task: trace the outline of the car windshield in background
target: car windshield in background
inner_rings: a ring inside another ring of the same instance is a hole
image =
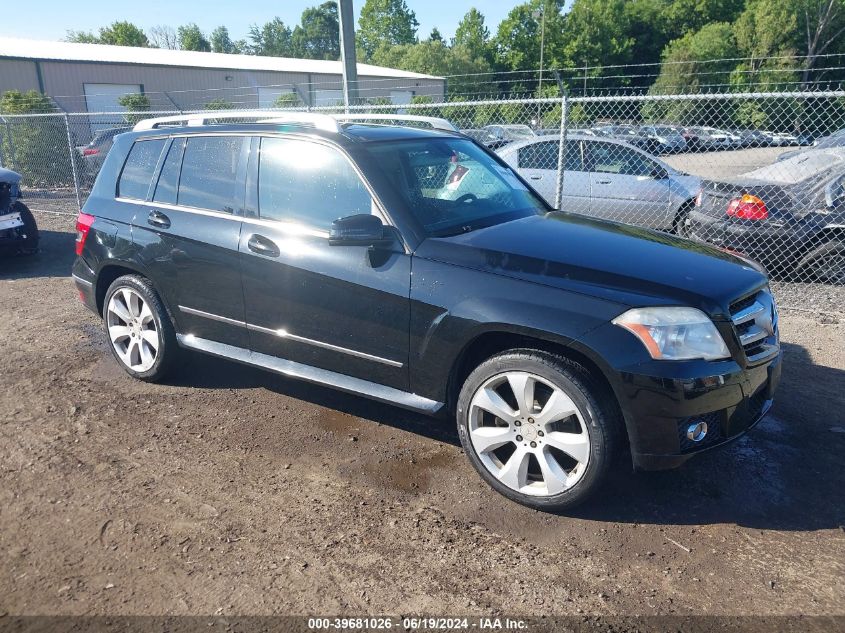
[[[510,169],[501,165],[472,142],[460,139],[439,138],[374,144],[368,148],[396,186],[409,209],[430,236],[444,236],[457,234],[530,215],[545,213],[547,208],[540,199],[528,189]]]

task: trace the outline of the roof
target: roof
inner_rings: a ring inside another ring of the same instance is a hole
[[[237,70],[327,74],[341,75],[341,61],[318,60],[175,50],[35,40],[0,37],[0,57],[73,62],[123,63],[128,64]],[[414,79],[443,79],[435,76],[364,64],[357,64],[358,76]]]

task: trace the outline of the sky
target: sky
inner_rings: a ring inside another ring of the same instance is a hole
[[[85,0],[81,2],[69,2],[65,0],[37,0],[29,2],[15,3],[14,37],[48,40],[59,40],[65,38],[68,30],[94,31],[117,20],[129,20],[145,30],[157,25],[169,25],[175,27],[195,21],[206,34],[219,25],[227,25],[232,39],[246,38],[250,24],[263,24],[278,15],[289,27],[298,24],[303,9],[320,4],[323,0],[249,0],[245,2],[194,0],[145,0],[141,2],[116,2],[112,0]],[[452,37],[459,20],[473,5],[484,14],[488,27],[493,35],[499,23],[520,0],[405,0],[415,13],[420,24],[418,34],[421,39],[427,37],[433,27],[437,27],[446,39]],[[364,0],[352,0],[357,14]]]

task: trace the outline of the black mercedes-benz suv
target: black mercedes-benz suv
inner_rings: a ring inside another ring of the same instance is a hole
[[[456,416],[460,439],[472,464],[491,486],[509,498],[537,508],[562,509],[584,499],[601,483],[616,450],[628,444],[636,468],[672,468],[699,452],[734,439],[758,422],[770,406],[781,368],[776,307],[764,275],[750,263],[719,250],[660,233],[555,211],[500,159],[440,119],[426,119],[427,130],[364,118],[301,114],[265,120],[234,119],[235,113],[147,120],[116,139],[78,220],[74,278],[83,303],[102,317],[114,358],[132,377],[160,381],[177,363],[184,347],[423,412]]]

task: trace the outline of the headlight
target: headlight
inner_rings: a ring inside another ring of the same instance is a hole
[[[630,309],[611,322],[626,329],[635,335],[644,345],[653,359],[678,360],[698,359],[713,360],[729,358],[730,354],[724,341],[712,321],[698,309],[686,307],[655,307]]]

